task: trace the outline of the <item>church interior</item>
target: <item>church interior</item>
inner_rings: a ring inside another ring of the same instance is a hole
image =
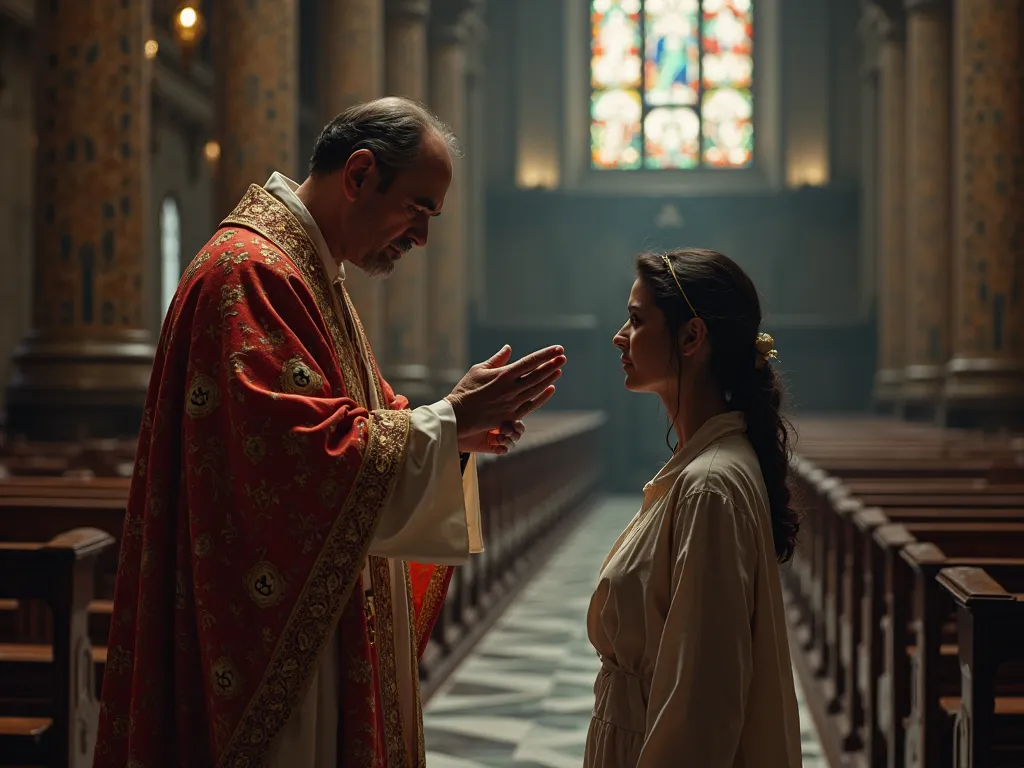
[[[480,457],[479,486],[485,551],[457,569],[419,665],[427,763],[432,768],[570,768],[582,764],[599,660],[587,636],[586,612],[604,556],[640,506],[645,485],[671,456],[661,403],[626,391],[612,338],[625,318],[636,253],[690,246],[715,249],[735,259],[756,283],[793,430],[789,484],[802,519],[795,557],[781,567],[805,768],[1019,768],[1024,765],[1024,88],[1024,0],[0,0],[0,621],[0,766],[92,766],[119,548],[147,388],[165,316],[184,272],[247,188],[279,172],[301,183],[320,128],[349,106],[391,94],[415,99],[452,128],[461,145],[443,214],[388,281],[350,270],[345,282],[386,380],[415,407],[444,398],[469,367],[508,343],[517,354],[559,343],[569,358],[555,397],[526,421],[527,435],[509,455]]]

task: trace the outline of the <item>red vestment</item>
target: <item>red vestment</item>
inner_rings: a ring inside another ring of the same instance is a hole
[[[451,568],[406,563],[406,584],[390,585],[387,560],[370,556],[375,616],[361,574],[376,527],[400,471],[410,424],[408,404],[381,379],[356,313],[340,285],[331,284],[308,233],[283,204],[255,185],[185,272],[163,326],[147,398],[121,545],[94,766],[101,768],[259,766],[302,695],[335,628],[341,633],[343,671],[340,682],[339,763],[347,768],[408,765],[403,728],[416,727],[420,753],[412,763],[424,763],[421,719],[402,724],[395,663],[411,663],[416,680],[416,660],[395,660],[390,589],[408,588],[413,649],[422,655],[451,578]],[[369,410],[369,387],[386,410]]]

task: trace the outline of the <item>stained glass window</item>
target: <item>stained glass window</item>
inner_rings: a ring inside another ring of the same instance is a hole
[[[742,168],[752,165],[754,136],[752,84],[753,0],[591,0],[591,161],[594,169],[657,169]]]

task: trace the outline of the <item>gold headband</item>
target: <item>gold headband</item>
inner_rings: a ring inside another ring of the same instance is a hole
[[[695,318],[699,316],[682,287],[668,256],[662,255],[661,257],[668,269],[680,292]]]

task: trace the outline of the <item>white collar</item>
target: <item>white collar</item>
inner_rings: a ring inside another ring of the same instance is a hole
[[[328,279],[332,281],[338,279],[344,281],[346,275],[344,263],[337,264],[334,260],[319,227],[306,207],[296,194],[299,184],[278,172],[274,172],[265,185],[265,189],[289,209],[306,231],[312,241],[325,268]]]

